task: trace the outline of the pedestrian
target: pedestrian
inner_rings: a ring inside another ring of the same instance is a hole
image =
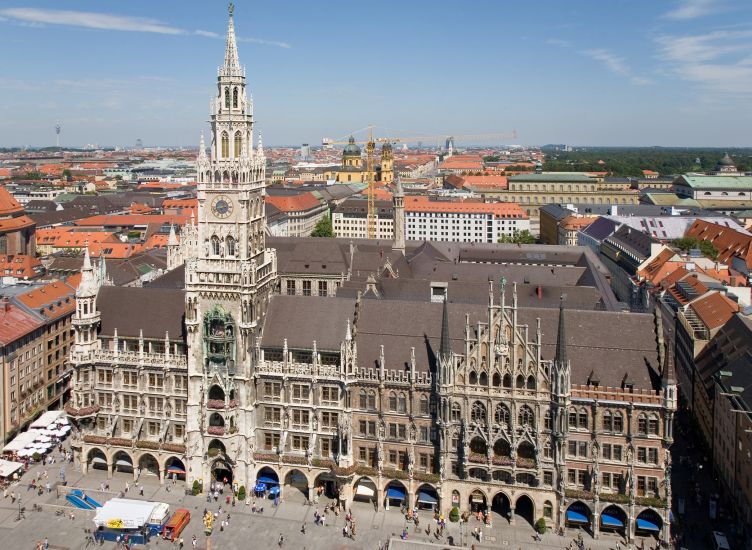
[[[126,480],[125,485],[124,493],[128,493],[129,489],[129,484]]]
[[[45,485],[46,490],[48,494],[51,492],[51,485],[48,481]]]
[[[278,541],[278,545],[281,549],[284,543],[284,538],[283,534],[280,534],[279,537]]]
[[[183,537],[180,537],[179,542],[179,549],[182,550],[184,546],[184,541]]]
[[[48,550],[49,548],[49,542],[47,537],[45,537],[44,540],[43,546],[45,550]]]
[[[306,533],[306,524],[305,521],[302,525],[301,529],[301,533],[305,535]]]
[[[195,548],[196,548],[197,544],[197,539],[195,535],[193,535],[192,540],[192,547]]]
[[[143,485],[140,485],[139,488],[139,492],[140,496],[143,496],[144,494],[144,489]]]

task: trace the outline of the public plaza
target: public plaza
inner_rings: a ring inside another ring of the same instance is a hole
[[[186,507],[191,513],[191,522],[182,534],[186,548],[190,549],[192,536],[197,536],[197,548],[227,550],[276,547],[280,534],[284,535],[284,548],[333,550],[343,548],[377,549],[391,539],[390,548],[404,550],[458,547],[530,549],[534,548],[551,549],[566,548],[582,532],[585,549],[600,550],[615,549],[617,541],[625,548],[622,538],[602,532],[596,541],[587,532],[568,528],[563,537],[549,532],[536,543],[532,526],[519,516],[512,526],[502,517],[493,517],[492,527],[485,527],[474,516],[464,525],[448,522],[443,538],[435,539],[435,523],[426,511],[419,512],[420,524],[417,533],[413,522],[407,523],[399,509],[376,511],[371,503],[355,501],[351,510],[357,526],[354,541],[343,536],[344,514],[326,513],[325,526],[315,525],[313,517],[317,508],[322,513],[329,500],[323,497],[317,504],[306,504],[303,492],[293,487],[285,488],[280,506],[274,508],[272,500],[258,499],[255,504],[264,508],[263,513],[251,513],[251,507],[239,502],[235,507],[225,505],[226,491],[217,502],[208,503],[205,494],[194,496],[185,494],[184,485],[179,481],[175,484],[168,480],[162,485],[156,475],[142,474],[136,482],[132,472],[114,472],[109,481],[110,491],[100,491],[101,484],[108,481],[107,471],[94,469],[83,476],[79,465],[57,462],[51,465],[35,465],[24,474],[20,482],[10,486],[8,492],[20,493],[20,505],[25,511],[19,521],[19,502],[12,503],[10,496],[0,501],[0,547],[10,549],[33,548],[46,537],[52,550],[69,550],[93,547],[95,543],[86,541],[87,531],[93,529],[94,512],[72,507],[64,498],[72,488],[80,488],[88,495],[103,503],[124,491],[127,483],[129,488],[126,498],[167,502],[172,510]],[[204,508],[216,513],[220,504],[222,508],[221,519],[230,513],[229,527],[222,531],[217,523],[211,536],[206,537],[201,519]],[[46,469],[52,492],[39,495],[28,487],[33,478]],[[144,548],[170,547],[174,544],[155,536]],[[479,543],[472,535],[476,528],[483,528],[483,542]],[[60,467],[65,467],[67,486],[62,486],[59,481]],[[645,548],[655,547],[656,539],[644,539]],[[689,546],[688,550],[704,548],[701,540]],[[102,548],[117,548],[114,542],[104,542]],[[404,528],[408,530],[407,541],[399,540]],[[431,537],[424,530],[431,523]],[[41,505],[42,511],[34,511],[34,504]],[[637,538],[635,547],[639,549],[642,539]],[[140,486],[145,490],[143,496],[138,495]],[[305,522],[305,535],[300,531]]]

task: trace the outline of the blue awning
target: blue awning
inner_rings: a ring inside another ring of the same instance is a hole
[[[641,518],[637,518],[636,525],[637,529],[649,531],[660,531],[660,528],[654,523],[650,521]]]
[[[587,516],[577,511],[569,509],[566,513],[567,521],[574,523],[584,523],[586,524],[590,522]]]
[[[267,476],[261,476],[257,478],[257,483],[262,483],[270,485],[277,485],[279,484],[278,480]]]
[[[263,483],[257,483],[255,487],[255,492],[261,493],[262,492],[266,491],[267,486]]]
[[[606,514],[601,514],[601,520],[603,527],[623,527],[624,525],[623,521],[614,516]]]
[[[418,503],[427,504],[437,504],[437,499],[430,493],[426,491],[419,491],[417,501]]]
[[[269,490],[269,494],[273,496],[279,494],[280,490],[279,486],[275,485],[276,486],[272,486]]]
[[[406,494],[404,490],[396,487],[388,487],[387,492],[387,499],[405,500]]]

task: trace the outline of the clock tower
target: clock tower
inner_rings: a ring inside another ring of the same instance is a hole
[[[192,257],[186,259],[186,323],[188,347],[188,392],[186,452],[190,478],[201,480],[226,479],[245,483],[252,454],[255,420],[253,411],[254,395],[252,376],[255,363],[254,344],[277,275],[275,250],[265,248],[264,182],[265,178],[265,158],[260,135],[254,150],[253,106],[246,93],[245,69],[240,66],[235,37],[233,16],[234,6],[230,3],[227,39],[223,66],[218,68],[217,93],[210,101],[211,142],[208,156],[202,133],[197,161],[198,222],[196,229],[196,248]]]

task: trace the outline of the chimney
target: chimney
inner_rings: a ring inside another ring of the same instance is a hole
[[[541,285],[537,285],[536,289],[537,297],[540,301],[542,299],[543,295],[543,290]]]
[[[9,298],[7,296],[3,296],[5,297],[2,297],[2,310],[6,313],[10,311],[11,306]]]

